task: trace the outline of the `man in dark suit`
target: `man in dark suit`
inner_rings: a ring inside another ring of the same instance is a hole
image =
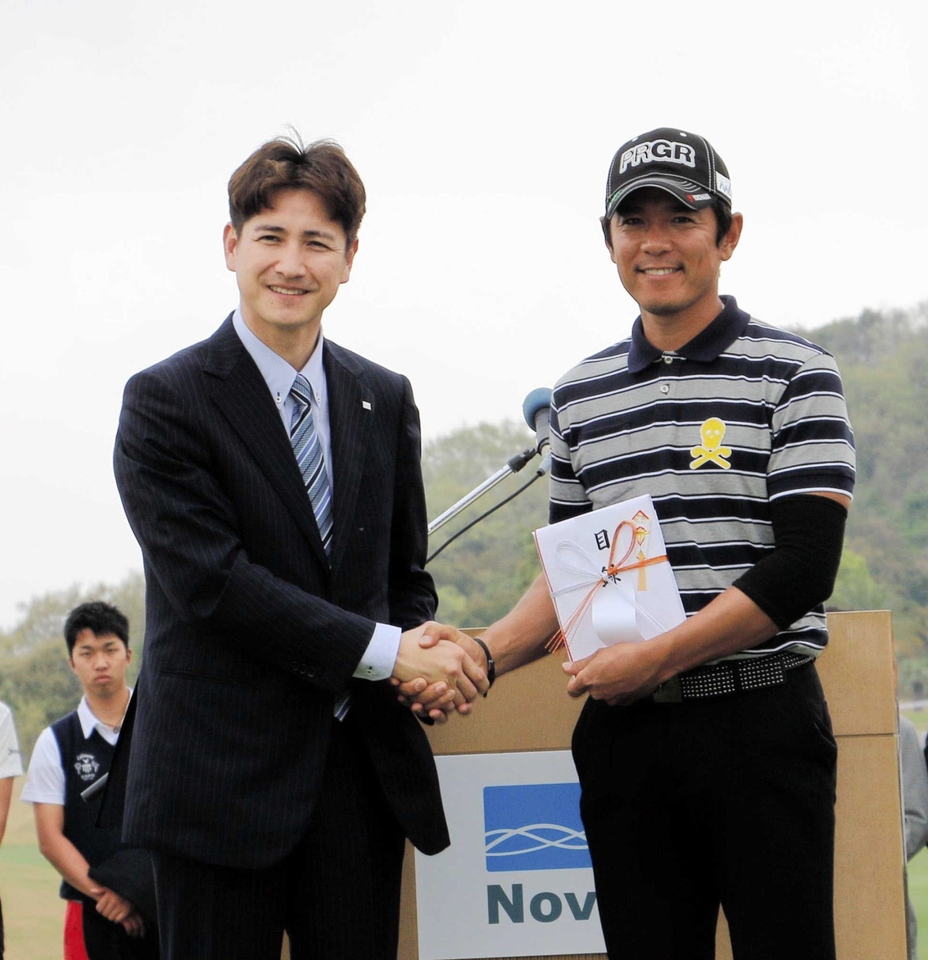
[[[131,378],[126,388],[115,451],[116,482],[145,561],[147,592],[145,660],[138,684],[125,802],[124,838],[153,851],[163,952],[169,960],[277,960],[286,928],[293,958],[396,958],[403,837],[428,854],[448,844],[434,764],[418,720],[398,702],[388,679],[442,682],[448,699],[461,709],[488,685],[483,671],[452,641],[455,631],[432,622],[437,596],[424,566],[426,532],[418,415],[407,380],[323,338],[321,316],[352,268],[366,198],[362,182],[338,145],[322,141],[306,146],[283,138],[261,146],[232,176],[229,187],[231,221],[223,233],[227,267],[236,273],[241,304],[212,337]],[[418,643],[427,631],[443,639],[431,650]]]

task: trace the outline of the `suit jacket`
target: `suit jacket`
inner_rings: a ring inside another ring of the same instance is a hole
[[[430,576],[423,570],[427,539],[418,417],[408,380],[326,340],[324,359],[330,401],[334,525],[331,565],[326,558],[304,483],[268,387],[228,319],[212,337],[133,377],[126,386],[115,451],[115,475],[124,506],[143,553],[146,577],[146,640],[128,763],[124,820],[126,842],[208,863],[250,868],[268,866],[286,855],[305,831],[321,778],[336,697],[350,686],[353,710],[386,797],[410,840],[425,853],[437,852],[449,843],[434,763],[424,732],[410,711],[398,704],[389,683],[351,679],[378,621],[409,628],[433,617],[437,599]]]

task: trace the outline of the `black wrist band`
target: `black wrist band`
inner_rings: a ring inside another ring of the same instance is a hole
[[[472,637],[475,643],[479,645],[485,654],[486,662],[486,673],[489,685],[488,689],[493,686],[496,676],[496,669],[495,662],[485,642],[480,637]],[[484,693],[483,696],[486,697],[488,693]]]

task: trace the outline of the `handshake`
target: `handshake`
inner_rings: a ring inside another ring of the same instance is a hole
[[[470,713],[470,704],[478,694],[487,694],[491,681],[485,649],[465,633],[453,627],[432,620],[402,634],[391,681],[398,691],[398,699],[421,718],[443,723],[455,711],[463,715]]]

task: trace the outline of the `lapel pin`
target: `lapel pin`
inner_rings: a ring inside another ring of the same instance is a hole
[[[366,410],[372,410],[372,406],[370,402],[366,400],[362,400],[362,407]]]

